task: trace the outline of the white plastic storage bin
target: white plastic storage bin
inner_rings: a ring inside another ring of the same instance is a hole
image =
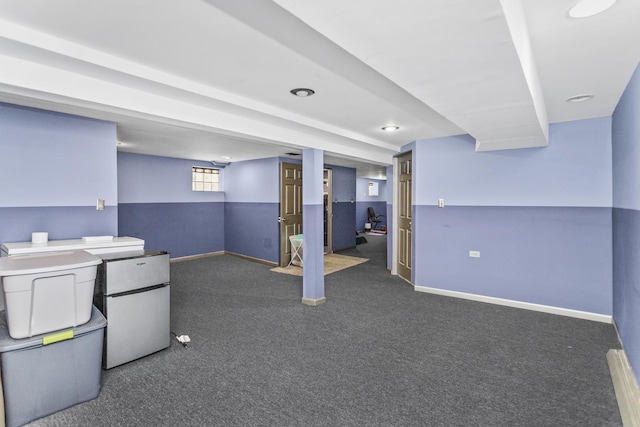
[[[97,267],[103,260],[85,251],[67,251],[63,252],[6,257],[0,258],[0,275],[6,311],[6,320],[10,336],[16,339],[29,337],[84,324],[90,320]]]
[[[18,340],[10,338],[4,316],[0,316],[0,358],[2,365],[2,381],[4,396],[6,423],[8,427],[21,426],[34,420],[97,397],[100,391],[100,384],[103,340],[106,319],[94,306],[90,321],[81,326],[52,334],[46,334]]]

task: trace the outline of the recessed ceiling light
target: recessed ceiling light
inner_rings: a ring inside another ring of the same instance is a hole
[[[221,159],[224,160],[230,160],[233,158],[230,156],[221,156]]]
[[[568,14],[571,18],[583,18],[593,16],[602,12],[603,12],[613,6],[616,2],[616,0],[581,0],[576,3],[569,9]]]
[[[306,88],[295,88],[297,89],[293,89],[289,92],[296,96],[301,97],[307,97],[312,95],[316,92],[314,90]]]
[[[398,126],[393,126],[394,125],[390,126],[386,126],[382,127],[382,130],[389,132],[391,132],[396,131],[400,129]]]
[[[578,95],[570,97],[566,99],[566,102],[575,103],[583,102],[586,101],[590,100],[595,97],[594,96],[593,94],[580,94],[582,95]]]

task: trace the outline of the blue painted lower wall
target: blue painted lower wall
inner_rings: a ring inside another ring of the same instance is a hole
[[[318,300],[325,297],[324,286],[324,240],[323,227],[324,205],[304,204],[302,208],[305,221],[303,224],[303,261],[304,265],[303,272],[303,298],[314,300]]]
[[[36,231],[49,232],[49,240],[56,240],[77,239],[85,236],[108,235],[117,236],[117,208],[113,206],[107,206],[104,211],[97,211],[94,205],[75,207],[8,207],[0,208],[0,243],[31,241],[31,233]]]
[[[390,272],[393,266],[392,257],[393,243],[392,245],[393,239],[393,204],[387,204],[385,208],[386,208],[387,227],[387,268]]]
[[[172,258],[215,252],[224,250],[225,236],[225,215],[224,202],[212,202],[210,203],[127,203],[119,204],[118,211],[119,235],[137,237],[145,240],[145,248],[169,251]]]
[[[280,253],[279,230],[279,203],[212,202],[210,203],[124,203],[119,205],[118,212],[119,230],[110,232],[89,232],[81,235],[101,235],[108,234],[137,237],[144,239],[146,248],[170,251],[172,258],[226,250],[231,252],[275,263],[279,262]],[[338,203],[333,205],[333,250],[355,247],[355,209],[353,203]],[[31,228],[26,238],[3,241],[30,240]],[[36,227],[33,231],[47,231]]]
[[[613,208],[613,283],[614,317],[619,334],[624,345],[626,354],[635,373],[640,373],[640,316],[640,238],[640,210]]]
[[[375,212],[377,216],[381,217],[382,221],[377,227],[387,226],[386,202],[382,201],[368,201],[366,202],[356,202],[356,230],[361,231],[365,230],[365,223],[368,222],[369,215],[368,211],[368,207],[373,207]]]
[[[612,315],[612,214],[610,208],[567,207],[470,207],[449,206],[443,209],[432,206],[414,206],[414,283],[418,286],[430,287],[608,315]],[[481,251],[481,258],[469,258],[469,250]]]
[[[333,251],[354,247],[356,246],[355,222],[356,204],[348,202],[339,202],[333,204],[332,211],[333,215],[332,224],[332,247]]]
[[[279,203],[260,203],[226,202],[224,206],[225,218],[224,226],[225,230],[224,247],[226,251],[244,255],[275,263],[279,262],[280,247],[279,236]]]

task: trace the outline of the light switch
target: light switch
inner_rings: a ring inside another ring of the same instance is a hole
[[[438,206],[439,208],[443,208],[444,206],[444,199],[440,198],[439,200],[438,198]]]
[[[96,210],[104,210],[105,208],[105,199],[103,199],[99,198],[98,200],[97,198]]]

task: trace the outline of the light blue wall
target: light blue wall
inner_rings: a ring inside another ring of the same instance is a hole
[[[640,198],[640,66],[635,72],[613,114],[612,134],[613,144],[613,308],[614,319],[626,353],[637,378],[640,378],[640,261]]]
[[[224,201],[224,191],[212,192],[198,192],[192,191],[192,166],[211,167],[212,165],[207,162],[130,153],[118,152],[118,203],[153,203],[157,202],[166,203],[172,202],[177,203],[192,202],[196,203],[203,202],[217,202]],[[225,170],[221,168],[220,173],[221,181],[224,181]]]
[[[613,141],[613,207],[640,211],[640,65],[633,75],[614,112],[612,129]]]
[[[387,202],[386,180],[380,180],[364,178],[356,178],[356,201],[368,203],[369,202]],[[369,190],[369,182],[377,183],[379,187],[379,191],[378,196],[369,196],[368,192]]]
[[[277,263],[279,256],[279,235],[277,219],[279,214],[279,163],[284,160],[300,164],[299,160],[272,158],[246,162],[234,162],[221,171],[223,192],[191,192],[191,166],[211,166],[206,162],[202,162],[126,153],[116,154],[116,124],[101,121],[4,104],[0,104],[0,170],[8,177],[20,178],[0,180],[0,242],[29,241],[32,231],[48,231],[51,239],[65,239],[93,235],[128,235],[145,239],[148,247],[167,250],[175,257],[227,250]],[[339,198],[341,204],[355,199],[355,170],[338,170],[338,177],[354,174],[345,181],[340,179],[334,187],[334,197]],[[347,216],[347,220],[333,231],[339,235],[334,241],[339,245],[355,245],[355,237],[343,230],[355,231],[352,208],[347,205],[344,214],[337,208],[338,216]],[[106,199],[106,211],[95,211],[96,198]]]
[[[117,189],[115,185],[116,168],[116,129],[113,123],[5,104],[0,104],[0,165],[4,178],[0,181],[1,207],[53,206],[95,206],[97,198],[104,198],[109,206],[117,206]]]
[[[278,220],[279,214],[279,188],[280,160],[276,157],[264,159],[239,162],[235,162],[225,168],[225,250],[234,253],[275,263],[279,263],[280,251],[279,226]]]
[[[225,176],[225,250],[275,263],[279,262],[280,250],[279,227],[278,223],[280,194],[280,163],[284,162],[301,164],[301,160],[284,158],[270,158],[258,160],[233,163],[224,170]],[[329,165],[323,165],[333,170],[333,249],[337,250],[355,246],[355,202],[355,169]]]
[[[414,205],[437,205],[438,198],[445,198],[445,205],[466,206],[574,206],[611,207],[612,199],[611,155],[611,117],[551,124],[549,128],[549,146],[544,148],[474,152],[475,140],[468,135],[419,141],[414,175],[415,189]]]
[[[387,226],[386,204],[387,197],[386,180],[379,180],[363,178],[356,178],[356,228],[359,232],[365,229],[365,224],[368,220],[369,216],[368,208],[373,207],[376,214],[382,221],[377,227]],[[379,192],[377,196],[368,196],[369,182],[377,183]]]
[[[70,239],[93,235],[117,235],[117,200],[116,127],[114,123],[79,117],[6,104],[0,104],[0,169],[4,177],[0,181],[0,242],[30,241],[32,231],[48,231],[50,240]],[[96,211],[95,206],[98,198],[105,198],[107,207],[104,211]]]
[[[463,136],[417,141],[413,147],[414,218],[413,223],[414,249],[413,281],[416,285],[572,309],[608,315],[612,314],[611,183],[611,118],[551,124],[549,146],[545,148],[475,153],[472,137]],[[481,251],[481,258],[469,258],[469,250]],[[445,198],[445,209],[436,208],[438,198]]]
[[[119,200],[118,216],[119,234],[145,239],[145,248],[169,251],[172,258],[215,252],[224,250],[225,234],[224,192],[192,192],[192,166],[211,166],[205,162],[120,152],[118,156],[118,178]]]
[[[226,167],[224,171],[225,177],[225,192],[226,196],[225,201],[229,202],[260,203],[279,203],[279,158],[269,158],[249,161],[235,162]]]

